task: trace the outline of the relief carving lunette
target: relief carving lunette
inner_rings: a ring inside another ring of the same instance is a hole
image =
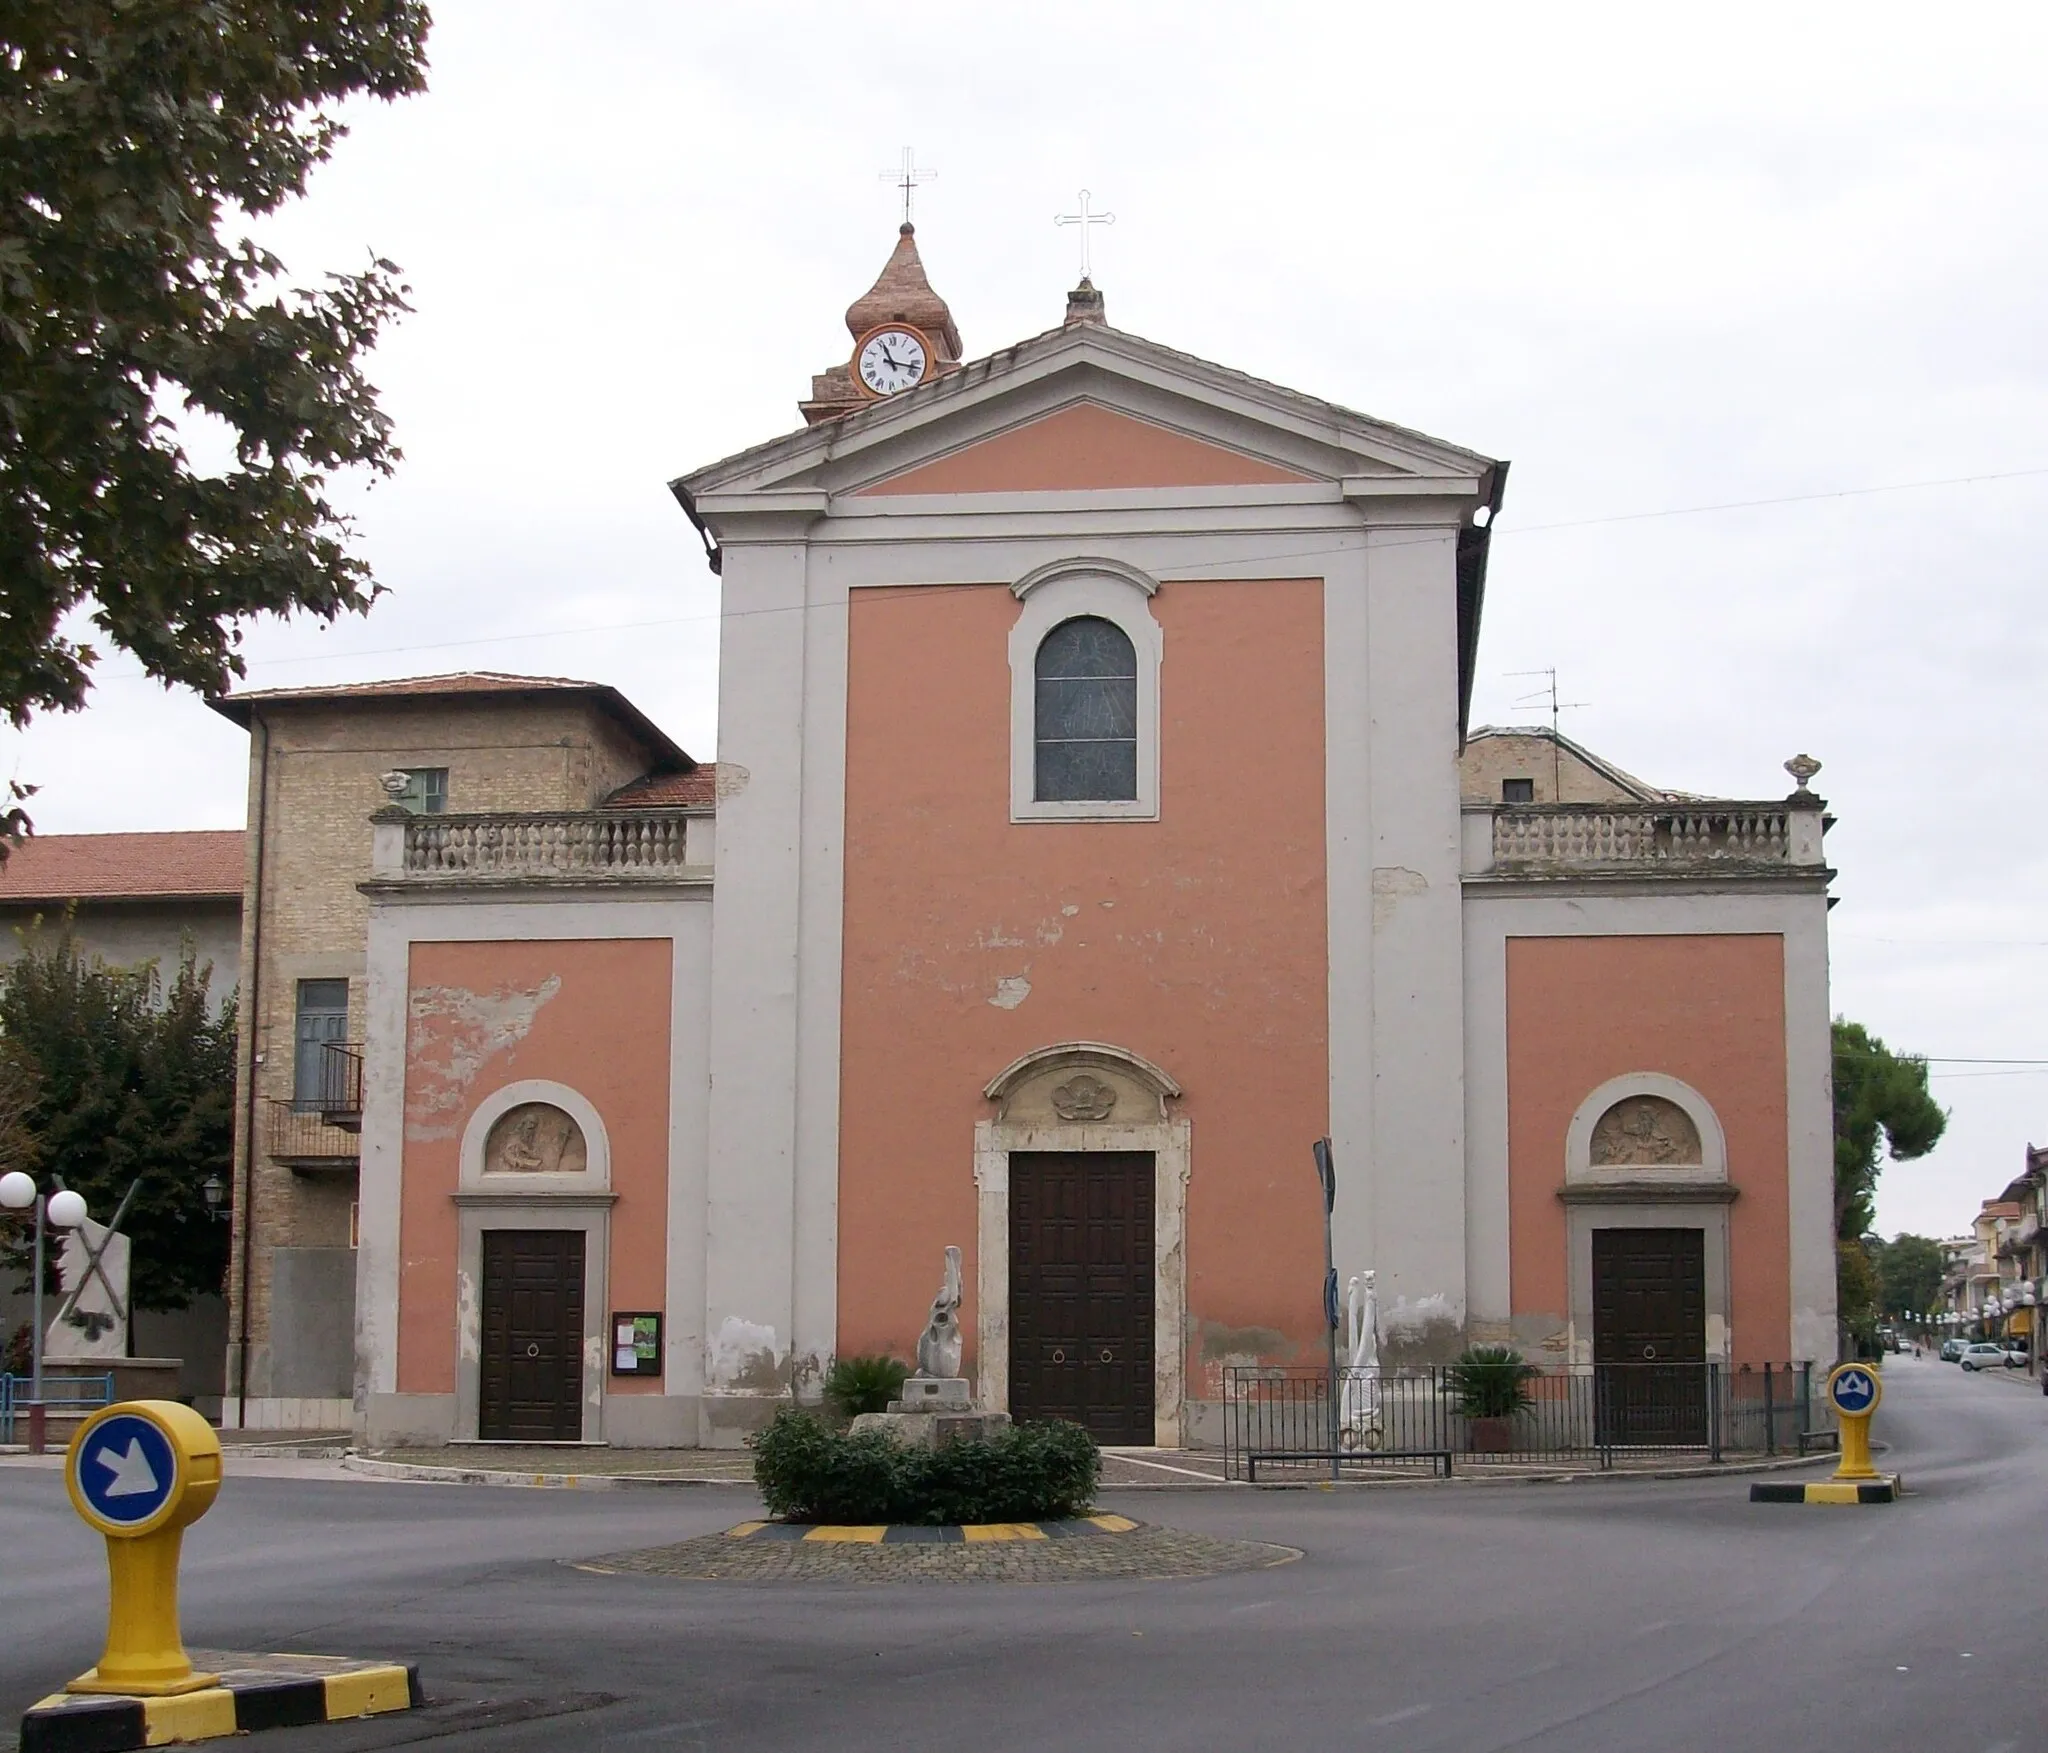
[[[567,1112],[551,1104],[533,1101],[510,1109],[493,1124],[485,1144],[483,1168],[484,1174],[554,1174],[579,1175],[588,1171],[587,1146],[580,1126]]]
[[[1699,1166],[1704,1159],[1699,1131],[1691,1116],[1676,1104],[1662,1097],[1645,1095],[1627,1098],[1607,1110],[1596,1124],[1591,1135],[1589,1156],[1593,1167]]]

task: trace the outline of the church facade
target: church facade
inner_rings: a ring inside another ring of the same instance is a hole
[[[1648,1355],[1732,1363],[1833,1359],[1835,1344],[1824,813],[1802,762],[1789,799],[1705,801],[1618,787],[1540,803],[1522,778],[1461,797],[1461,758],[1503,462],[1116,331],[1085,280],[1058,329],[971,361],[905,227],[881,280],[849,313],[850,358],[814,379],[801,428],[672,484],[723,585],[717,768],[649,778],[590,810],[377,815],[368,904],[356,1325],[356,1416],[369,1437],[735,1444],[842,1355],[912,1352],[948,1244],[965,1250],[967,1369],[987,1405],[1079,1419],[1109,1443],[1213,1442],[1229,1367],[1320,1360],[1324,1240],[1311,1144],[1333,1142],[1337,1267],[1377,1271],[1387,1360],[1446,1360],[1469,1342],[1506,1341],[1548,1364]]]

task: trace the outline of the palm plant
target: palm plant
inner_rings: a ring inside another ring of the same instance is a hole
[[[911,1368],[900,1360],[884,1355],[858,1355],[834,1360],[825,1377],[823,1387],[824,1400],[839,1414],[848,1419],[867,1413],[885,1412],[890,1402],[898,1399]]]
[[[1469,1346],[1446,1370],[1446,1381],[1456,1399],[1457,1410],[1469,1419],[1512,1417],[1525,1411],[1534,1400],[1527,1384],[1541,1373],[1540,1367],[1525,1360],[1519,1352],[1507,1346]]]

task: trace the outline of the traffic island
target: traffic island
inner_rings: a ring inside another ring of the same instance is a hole
[[[97,1664],[24,1714],[19,1742],[20,1753],[110,1753],[405,1710],[421,1701],[417,1672],[411,1666],[334,1657],[186,1651],[179,1628],[178,1583],[183,1530],[209,1510],[223,1481],[222,1452],[217,1433],[191,1408],[168,1401],[136,1401],[111,1405],[89,1416],[69,1442],[65,1473],[67,1491],[81,1519],[105,1538],[110,1580],[107,1637]]]
[[[39,1701],[21,1718],[20,1753],[113,1753],[259,1731],[351,1719],[413,1708],[423,1703],[416,1667],[316,1656],[192,1650],[193,1661],[216,1677],[216,1685],[164,1696],[58,1693]]]
[[[1848,1505],[1892,1503],[1903,1494],[1900,1476],[1879,1472],[1871,1463],[1869,1425],[1882,1399],[1882,1385],[1875,1367],[1858,1362],[1840,1364],[1828,1375],[1824,1397],[1835,1413],[1840,1432],[1840,1463],[1829,1480],[1799,1484],[1755,1483],[1750,1488],[1750,1502]]]
[[[1043,1584],[1103,1579],[1150,1580],[1193,1578],[1274,1567],[1300,1558],[1298,1549],[1259,1542],[1231,1540],[1147,1525],[1118,1515],[1104,1514],[1065,1520],[944,1526],[811,1524],[773,1521],[746,1522],[719,1534],[577,1562],[574,1568],[601,1575],[645,1575],[708,1581],[868,1584],[981,1582]]]
[[[1803,1483],[1754,1483],[1750,1488],[1750,1501],[1773,1503],[1868,1504],[1896,1502],[1903,1494],[1903,1483],[1898,1475],[1880,1475],[1873,1479],[1849,1480],[1834,1479]]]

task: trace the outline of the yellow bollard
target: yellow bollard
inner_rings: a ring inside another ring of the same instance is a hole
[[[192,1409],[169,1401],[120,1402],[96,1413],[75,1433],[67,1453],[66,1482],[75,1510],[106,1539],[111,1583],[107,1643],[97,1667],[69,1683],[68,1692],[151,1697],[185,1693],[220,1684],[218,1675],[195,1673],[180,1637],[177,1596],[182,1531],[210,1508],[222,1478],[222,1455],[216,1432]]]
[[[1858,1363],[1839,1364],[1830,1374],[1823,1392],[1836,1412],[1840,1429],[1840,1460],[1833,1478],[1846,1483],[1886,1478],[1872,1465],[1869,1442],[1869,1420],[1883,1398],[1881,1383],[1874,1367]]]

